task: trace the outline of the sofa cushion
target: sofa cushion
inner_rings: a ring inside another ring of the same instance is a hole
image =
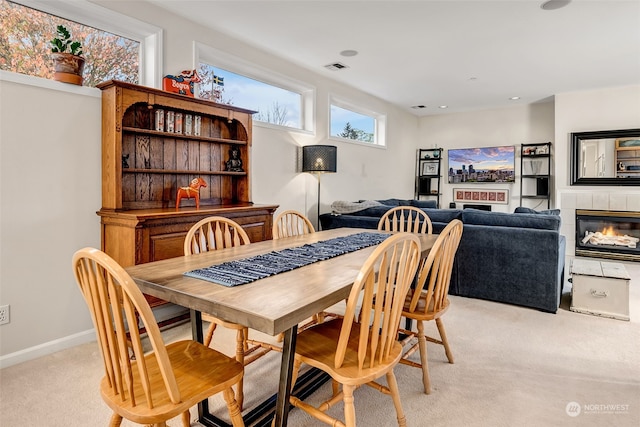
[[[462,213],[462,220],[465,225],[474,225],[497,226],[527,228],[535,229],[560,230],[560,215],[548,215],[524,213],[520,214],[515,214],[496,212],[490,212],[472,209],[465,209]]]
[[[360,211],[354,212],[348,215],[359,216],[363,216],[380,217],[385,214],[389,210],[394,207],[387,205],[379,205],[381,206],[376,206],[365,209]]]
[[[437,208],[437,205],[436,200],[411,200],[410,202],[411,206],[413,206],[419,208],[433,208],[433,209]]]
[[[429,217],[432,222],[440,223],[444,223],[446,224],[455,219],[462,219],[462,211],[455,209],[431,209],[425,208],[421,210],[423,210]]]
[[[547,210],[537,211],[533,209],[525,207],[516,207],[514,213],[522,213],[539,214],[556,215],[560,215],[560,209],[553,209]]]
[[[392,199],[376,200],[384,205],[395,207],[398,206],[408,206],[412,205],[410,200],[402,199],[390,198]]]

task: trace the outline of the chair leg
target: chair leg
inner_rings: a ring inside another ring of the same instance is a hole
[[[428,369],[428,361],[427,353],[426,338],[424,332],[424,325],[423,321],[418,321],[417,324],[418,334],[418,338],[419,350],[422,368],[423,376],[423,380],[424,390],[425,394],[431,394],[430,379]]]
[[[393,369],[386,374],[387,381],[393,402],[396,410],[397,415],[398,427],[406,427],[406,418],[402,408],[400,397],[399,390],[396,378],[394,374]]]
[[[342,389],[343,393],[345,424],[346,427],[356,427],[356,416],[354,402],[354,398],[353,393],[355,389],[355,386],[349,385],[343,385]]]
[[[246,337],[244,328],[237,330],[236,339],[236,360],[244,367],[244,358],[246,342]],[[244,397],[243,392],[243,384],[244,376],[239,381],[237,385],[237,396],[236,400],[241,411],[242,410]]]
[[[243,351],[246,353],[249,349],[249,344],[247,340],[248,340],[249,333],[249,329],[246,327],[245,326],[242,330],[243,334]]]
[[[340,391],[340,385],[337,381],[332,379],[332,396],[337,396]]]
[[[181,416],[183,427],[190,427],[191,423],[190,422],[190,413],[188,409],[187,411],[183,412]]]
[[[241,410],[238,403],[234,397],[233,388],[228,388],[223,391],[223,396],[228,408],[232,424],[233,427],[244,427],[244,423],[241,414]]]
[[[214,332],[217,326],[216,322],[211,322],[211,323],[208,328],[206,334],[204,338],[203,344],[208,347],[211,343]]]
[[[109,427],[120,427],[123,419],[119,414],[113,413],[111,418],[110,420]]]
[[[435,318],[436,323],[441,339],[443,346],[444,346],[446,355],[450,364],[454,364],[454,359],[451,351],[450,348],[446,334],[446,332],[442,321],[441,318],[437,318],[436,320]]]

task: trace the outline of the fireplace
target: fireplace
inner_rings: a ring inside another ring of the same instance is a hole
[[[640,262],[640,212],[611,211],[595,210],[576,210],[576,246],[575,255]]]

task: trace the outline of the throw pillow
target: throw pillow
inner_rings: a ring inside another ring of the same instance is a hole
[[[340,201],[334,201],[331,206],[332,212],[336,214],[349,214],[361,211],[373,207],[381,206],[381,203],[371,200],[365,200],[360,202]]]

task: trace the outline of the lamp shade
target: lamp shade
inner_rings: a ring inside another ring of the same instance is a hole
[[[302,147],[302,172],[321,173],[335,173],[337,170],[337,147],[329,145],[310,145]]]

